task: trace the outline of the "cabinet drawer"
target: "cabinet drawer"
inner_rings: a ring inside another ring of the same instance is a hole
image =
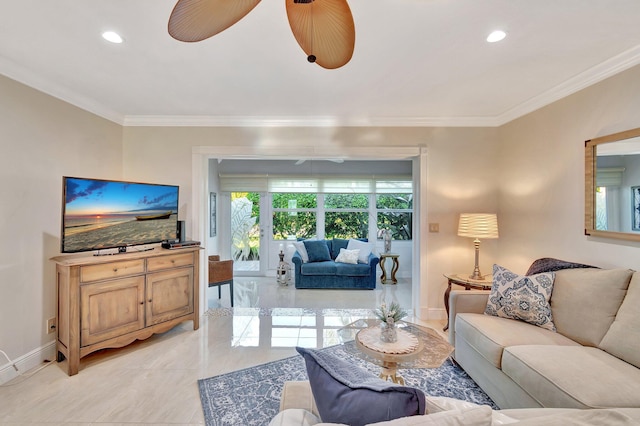
[[[194,261],[194,255],[192,251],[188,253],[182,253],[163,256],[154,257],[147,259],[147,269],[149,272],[178,267],[193,265]]]
[[[80,269],[80,278],[82,282],[88,282],[120,277],[143,273],[145,272],[144,265],[144,259],[136,259],[134,260],[130,260],[86,266],[82,266]]]

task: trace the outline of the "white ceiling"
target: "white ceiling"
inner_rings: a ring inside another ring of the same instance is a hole
[[[181,43],[167,34],[167,22],[176,0],[4,0],[0,17],[0,73],[123,125],[156,125],[423,126],[497,126],[640,63],[640,0],[349,0],[356,27],[356,45],[352,60],[342,68],[330,71],[309,63],[289,30],[284,1],[264,0],[240,22],[220,34],[199,43]],[[126,40],[121,45],[106,43],[99,34],[114,29]],[[503,42],[489,44],[484,40],[489,33],[499,27],[509,34]]]

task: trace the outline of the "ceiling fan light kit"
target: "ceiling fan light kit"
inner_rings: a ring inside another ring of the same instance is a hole
[[[348,63],[352,57],[355,45],[355,26],[347,0],[285,0],[289,25],[296,40],[307,56],[307,60],[327,69],[336,69]],[[178,0],[170,16],[168,24],[168,32],[174,39],[185,42],[198,42],[211,37],[223,31],[239,21],[256,6],[261,0]]]

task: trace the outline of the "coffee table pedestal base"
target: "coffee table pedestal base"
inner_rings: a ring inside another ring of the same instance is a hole
[[[390,367],[383,367],[379,376],[382,379],[386,381],[390,380],[392,382],[403,386],[405,385],[405,381],[403,377],[397,374],[397,368],[389,366]]]

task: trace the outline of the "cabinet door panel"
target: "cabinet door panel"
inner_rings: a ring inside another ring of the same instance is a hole
[[[157,324],[175,318],[192,313],[194,308],[193,300],[193,268],[183,268],[180,269],[148,274],[147,279],[147,302],[146,306],[147,314],[147,326]]]
[[[144,275],[81,286],[80,291],[81,325],[81,346],[89,345],[141,329],[145,327],[144,295],[145,283]]]

